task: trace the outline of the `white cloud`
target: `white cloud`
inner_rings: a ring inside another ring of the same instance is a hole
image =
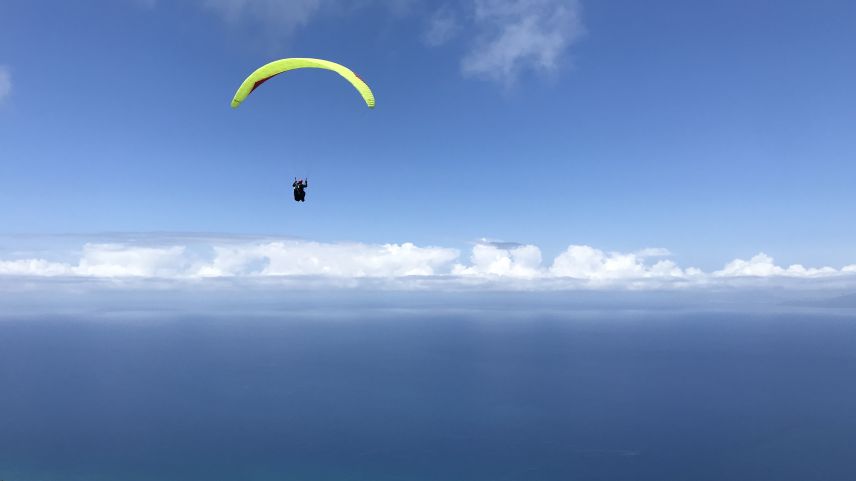
[[[456,249],[433,247],[418,247],[411,243],[375,245],[356,243],[324,243],[295,240],[267,240],[232,242],[220,239],[214,239],[209,242],[202,240],[202,245],[145,246],[119,243],[87,243],[83,247],[76,262],[50,262],[44,259],[0,260],[0,275],[61,276],[112,278],[135,277],[164,278],[255,277],[288,276],[318,276],[360,278],[365,277],[431,276],[448,272],[452,262],[460,256]]]
[[[9,276],[44,276],[48,277],[57,276],[66,276],[75,275],[74,269],[69,265],[56,262],[52,262],[42,259],[23,259],[19,260],[0,260],[0,275]]]
[[[4,102],[4,99],[10,95],[12,90],[12,82],[11,73],[8,67],[0,64],[0,102]]]
[[[785,267],[777,265],[770,256],[761,253],[748,260],[734,259],[719,270],[708,273],[696,268],[683,268],[670,259],[667,249],[647,248],[632,252],[609,252],[585,245],[572,245],[549,262],[544,262],[540,248],[535,245],[484,241],[477,243],[465,259],[457,249],[446,247],[423,247],[412,244],[323,243],[303,240],[267,238],[232,238],[221,236],[171,236],[142,235],[106,242],[88,242],[63,261],[56,260],[58,253],[44,252],[43,257],[7,254],[7,259],[0,258],[0,277],[64,277],[90,279],[162,279],[174,281],[218,278],[262,280],[308,279],[313,287],[328,285],[369,286],[380,288],[490,288],[494,286],[529,289],[610,288],[648,289],[720,285],[749,286],[777,279],[795,282],[840,279],[848,285],[856,285],[856,264],[837,269],[830,267],[811,268],[796,264]]]
[[[667,249],[646,249],[638,253],[607,252],[584,245],[571,245],[555,259],[549,270],[551,275],[559,277],[567,277],[592,281],[632,280],[648,278],[664,278],[683,279],[697,275],[698,271],[693,269],[688,272],[681,269],[670,260],[661,260],[650,266],[644,262],[647,257],[667,255]]]
[[[471,258],[471,265],[467,266],[458,264],[453,267],[452,274],[462,276],[486,276],[530,279],[541,276],[541,253],[538,247],[531,245],[518,245],[508,248],[503,248],[494,243],[479,243],[473,247]]]
[[[208,277],[254,275],[261,276],[310,276],[365,277],[429,276],[437,274],[459,256],[457,250],[431,247],[418,247],[411,243],[375,245],[352,243],[336,244],[290,240],[270,242],[241,244],[226,246],[214,246],[215,255],[209,263],[201,265],[195,272],[199,276]]]
[[[153,247],[128,246],[120,244],[86,244],[83,249],[83,253],[78,265],[72,268],[75,275],[90,277],[151,277],[172,278],[186,276],[192,260],[187,254],[185,246]]]
[[[745,276],[754,277],[771,277],[775,276],[792,277],[820,277],[838,274],[839,271],[831,267],[813,268],[807,268],[799,264],[790,265],[786,268],[775,265],[773,259],[769,256],[763,253],[759,253],[749,260],[736,259],[730,262],[722,269],[713,273],[714,277],[741,277]],[[850,272],[849,268],[853,266],[846,266],[841,272]]]
[[[578,0],[475,0],[474,27],[478,33],[474,45],[461,62],[462,71],[466,75],[498,81],[507,85],[513,84],[522,71],[527,70],[546,73],[555,71],[570,45],[584,34],[584,29],[581,19],[581,8]]]
[[[188,275],[187,269],[191,261],[184,246],[173,246],[164,248],[132,246],[119,244],[89,243],[83,246],[77,264],[50,261],[43,259],[0,260],[0,275],[98,277],[107,278],[138,277],[178,278]]]

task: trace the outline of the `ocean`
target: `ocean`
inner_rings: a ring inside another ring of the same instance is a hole
[[[489,309],[460,310],[355,308],[328,315],[303,305],[243,315],[239,307],[224,313],[149,312],[144,315],[75,315],[6,316],[0,322],[0,478],[4,481],[176,481],[257,480],[570,481],[701,481],[705,480],[796,481],[856,479],[856,311],[812,309],[705,312],[651,309],[517,310]]]

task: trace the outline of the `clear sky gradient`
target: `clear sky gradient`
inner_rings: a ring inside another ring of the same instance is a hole
[[[856,262],[856,54],[856,3],[849,1],[630,1],[491,0],[455,2],[302,0],[293,2],[249,1],[0,1],[0,230],[3,234],[172,231],[291,235],[313,240],[463,246],[480,238],[536,244],[549,259],[573,243],[625,251],[651,247],[668,247],[680,263],[709,267],[764,251],[784,264],[841,265]],[[376,92],[377,108],[371,112],[348,84],[331,72],[295,71],[264,84],[236,111],[228,106],[236,88],[253,69],[270,60],[294,56],[320,57],[343,63],[358,72]],[[291,178],[310,176],[306,205],[291,201]]]

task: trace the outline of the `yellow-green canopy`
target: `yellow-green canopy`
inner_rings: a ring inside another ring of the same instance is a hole
[[[274,76],[290,70],[302,68],[318,68],[331,70],[339,74],[354,86],[361,95],[369,108],[374,108],[375,100],[372,92],[366,83],[356,74],[348,68],[336,63],[321,59],[307,58],[288,58],[275,61],[267,64],[254,71],[241,85],[237,91],[231,103],[231,108],[236,108],[257,87]]]

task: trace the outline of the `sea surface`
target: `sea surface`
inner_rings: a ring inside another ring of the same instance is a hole
[[[375,313],[370,308],[328,316],[301,311],[304,307],[259,315],[206,315],[168,312],[134,316],[102,314],[93,318],[65,314],[5,318],[0,321],[0,479],[5,481],[128,480],[187,481],[245,480],[460,481],[502,480],[799,481],[856,479],[856,311],[709,313],[607,310],[595,312],[505,313],[500,309],[454,313],[426,308]]]

